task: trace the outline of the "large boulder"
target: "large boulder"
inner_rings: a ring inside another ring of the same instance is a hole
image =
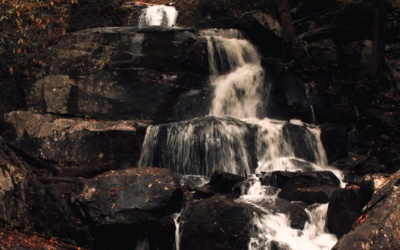
[[[242,202],[237,202],[230,196],[214,196],[208,199],[194,201],[187,204],[182,213],[180,219],[180,235],[181,233],[180,249],[189,249],[193,250],[202,249],[247,249],[251,236],[250,227],[253,215],[255,211],[254,207]]]
[[[14,111],[5,115],[2,125],[2,134],[7,141],[21,150],[37,158],[48,161],[69,164],[83,164],[90,165],[113,164],[117,167],[126,165],[133,166],[138,158],[141,143],[136,143],[136,131],[140,123],[132,120],[118,121],[99,121],[86,119],[72,118],[62,118],[54,116],[50,114],[41,114],[28,111]]]
[[[392,175],[382,187],[373,194],[371,200],[363,210],[362,214],[353,225],[353,230],[341,237],[337,243],[332,249],[338,250],[345,249],[372,249],[400,249],[400,241],[398,236],[400,233],[400,227],[399,223],[400,219],[400,205],[399,207],[400,191],[399,187],[400,181],[400,172],[397,172]]]
[[[208,61],[206,39],[196,34],[190,29],[176,28],[148,27],[139,30],[132,27],[106,27],[80,31],[67,35],[54,50],[58,52],[52,64],[49,75],[38,81],[28,90],[29,96],[27,105],[30,110],[41,112],[48,112],[71,116],[114,119],[129,119],[133,118],[148,119],[168,115],[180,95],[193,90],[202,90],[208,83]]]
[[[78,178],[66,178],[48,177],[52,175],[44,170],[37,170],[38,165],[34,162],[26,162],[22,160],[9,148],[4,140],[0,137],[0,217],[1,224],[5,227],[16,231],[13,233],[7,232],[2,232],[0,240],[2,246],[8,245],[11,248],[19,246],[15,241],[21,240],[20,246],[29,246],[22,244],[22,239],[29,239],[28,235],[17,234],[16,230],[30,234],[34,232],[46,237],[57,237],[73,240],[81,245],[88,245],[87,239],[91,236],[87,227],[81,220],[79,216],[72,207],[70,200],[70,195],[73,190],[74,183],[78,181]],[[33,247],[34,240],[43,244],[54,245],[39,237],[31,238]],[[11,237],[3,237],[8,234]],[[65,249],[60,245],[60,249]],[[13,241],[9,239],[16,239]]]
[[[339,238],[344,234],[349,232],[353,224],[361,214],[364,204],[359,187],[355,186],[349,186],[342,189],[338,189],[334,191],[330,199],[327,215],[327,220],[326,224],[329,232],[335,234]]]
[[[31,177],[31,173],[27,170],[28,166],[25,162],[21,161],[7,145],[2,137],[0,137],[0,221],[6,225],[28,227],[30,222],[28,207],[26,207],[28,200],[29,178]]]
[[[317,203],[328,203],[333,191],[339,187],[340,181],[332,172],[328,171],[304,172],[294,172],[274,171],[269,178],[269,184],[273,186],[281,189],[278,195],[279,198],[285,199],[291,201],[302,201],[310,204]]]
[[[183,198],[183,193],[178,182],[176,181],[172,172],[168,169],[152,168],[133,168],[129,169],[112,171],[107,172],[85,181],[81,192],[76,195],[75,202],[76,206],[80,209],[85,217],[94,223],[96,227],[111,225],[138,225],[144,223],[157,221],[162,216],[172,214],[179,211]]]

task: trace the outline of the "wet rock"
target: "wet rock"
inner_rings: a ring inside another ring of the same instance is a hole
[[[362,215],[358,218],[351,231],[347,234],[343,235],[332,249],[385,249],[396,249],[400,248],[400,242],[398,237],[400,227],[399,223],[400,207],[398,206],[400,197],[400,191],[399,187],[400,181],[400,171],[391,176],[383,186],[373,194],[371,200],[363,210]]]
[[[201,186],[194,189],[193,199],[197,200],[202,199],[206,199],[216,194],[215,190],[214,189],[211,185],[207,184],[202,186]]]
[[[245,177],[238,175],[233,174],[224,172],[217,170],[212,174],[211,179],[209,184],[212,186],[217,193],[231,193],[232,191],[233,186],[238,183],[245,180]]]
[[[156,233],[155,233],[157,240],[156,240],[158,247],[159,248],[157,249],[164,250],[174,249],[175,240],[175,232],[176,228],[174,220],[171,216],[165,216],[161,218],[157,221],[156,228]]]
[[[290,172],[276,171],[271,174],[270,180],[270,184],[276,187],[281,188],[281,192],[279,192],[278,197],[284,199],[291,201],[302,201],[310,204],[317,203],[327,203],[334,190],[336,190],[340,183],[339,179],[330,171],[311,172]]]
[[[254,208],[245,203],[237,202],[229,196],[213,196],[211,198],[192,202],[186,205],[181,215],[180,221],[181,243],[181,249],[247,249],[250,238],[250,234],[249,227],[253,216]]]
[[[290,221],[290,227],[294,229],[298,229],[303,230],[306,222],[309,221],[309,217],[305,211],[306,203],[298,202],[292,202],[284,199],[276,198],[268,199],[258,204],[269,211],[273,213],[281,213],[287,215]]]
[[[334,191],[330,199],[327,215],[327,220],[326,224],[329,232],[335,234],[339,238],[343,235],[349,232],[353,224],[361,214],[363,206],[367,203],[363,202],[363,198],[359,187],[355,186],[349,186],[343,189],[339,189]]]
[[[100,165],[104,163],[113,164],[117,166],[133,166],[138,157],[139,147],[135,142],[136,128],[138,128],[138,123],[132,120],[126,121],[101,121],[73,118],[61,118],[48,114],[44,115],[27,111],[15,111],[5,115],[2,125],[2,134],[6,140],[13,145],[37,158],[53,162],[68,164],[75,164]]]
[[[249,189],[251,186],[251,181],[249,180],[244,180],[246,181],[239,182],[234,185],[232,189],[232,194],[233,194],[237,197],[241,196],[242,195],[247,194]]]
[[[126,225],[139,224],[157,221],[159,217],[177,212],[180,208],[183,197],[183,194],[179,184],[174,178],[172,172],[167,169],[151,168],[136,168],[123,170],[110,171],[85,181],[82,191],[76,196],[75,205],[82,211],[82,215],[92,222],[97,226],[116,225]]]
[[[210,178],[205,176],[193,175],[185,175],[175,174],[176,177],[179,181],[182,187],[186,188],[190,190],[200,187],[208,183],[209,183]]]
[[[269,184],[275,187],[282,188],[288,184],[291,185],[301,185],[304,187],[310,187],[315,186],[326,185],[339,186],[340,181],[332,172],[328,171],[303,172],[297,172],[279,171],[275,171],[271,173],[270,180]]]

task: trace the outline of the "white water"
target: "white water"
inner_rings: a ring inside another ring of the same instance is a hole
[[[219,116],[229,116],[239,118],[257,117],[260,109],[264,76],[264,72],[261,66],[261,61],[256,48],[248,41],[244,39],[242,34],[236,30],[217,30],[204,30],[201,34],[207,38],[210,70],[211,74],[210,81],[215,86],[213,103],[210,111],[210,115]]]
[[[135,250],[148,250],[150,249],[150,245],[149,242],[148,237],[144,237],[139,239],[136,245]]]
[[[320,250],[331,249],[335,244],[337,239],[334,235],[330,234],[326,231],[325,224],[328,204],[316,204],[305,210],[309,218],[309,222],[306,222],[303,230],[290,228],[290,221],[288,216],[282,213],[273,213],[262,206],[261,204],[274,204],[279,190],[276,192],[271,191],[269,186],[262,186],[258,178],[252,177],[253,182],[247,194],[240,196],[244,201],[257,206],[264,213],[254,213],[253,222],[255,228],[248,246],[250,250],[258,250],[271,249],[273,244],[280,244],[284,249],[301,250]]]
[[[309,171],[330,170],[341,179],[341,172],[328,166],[326,154],[321,141],[319,128],[296,120],[285,122],[263,118],[261,109],[264,84],[264,74],[256,48],[244,38],[242,34],[235,30],[215,30],[203,30],[202,35],[207,37],[210,69],[210,81],[214,88],[214,97],[209,115],[219,117],[229,116],[242,120],[233,122],[225,118],[215,118],[198,123],[194,120],[165,125],[150,126],[147,131],[139,166],[150,166],[156,162],[160,167],[170,167],[175,172],[185,175],[196,175],[209,176],[216,170],[242,175],[246,171],[251,174],[276,171]],[[318,205],[305,211],[310,217],[303,230],[291,228],[288,216],[281,213],[273,213],[260,205],[263,204],[274,204],[279,190],[266,186],[262,186],[258,178],[252,175],[252,185],[247,193],[242,195],[240,200],[253,204],[264,212],[253,215],[254,233],[249,244],[249,249],[271,249],[273,244],[279,244],[285,249],[301,250],[330,249],[337,241],[336,237],[325,230],[325,220],[328,204]],[[176,249],[179,249],[179,225],[177,217],[173,217],[177,226],[176,237]],[[256,167],[249,158],[249,150],[255,151]],[[290,133],[291,129],[302,132],[293,139]],[[255,132],[254,139],[245,141],[251,131]]]
[[[142,13],[139,18],[139,28],[146,26],[175,26],[176,21],[178,16],[178,11],[173,6],[157,5],[152,5],[154,6],[150,6],[147,8],[142,10]]]
[[[171,168],[174,172],[185,175],[195,175],[210,176],[216,170],[220,170],[231,173],[243,175],[245,171],[250,172],[249,161],[247,154],[245,142],[245,137],[248,132],[246,126],[240,126],[227,120],[210,119],[202,122],[190,121],[169,124],[166,128],[164,142],[161,149],[162,153],[158,156],[162,159],[158,161],[158,166]],[[147,129],[145,140],[142,149],[142,155],[139,164],[140,167],[153,166],[156,149],[156,147],[160,147],[158,139],[161,126],[152,126]]]
[[[180,250],[180,222],[179,224],[178,220],[181,214],[181,212],[171,215],[174,221],[175,225],[175,237],[174,250]]]

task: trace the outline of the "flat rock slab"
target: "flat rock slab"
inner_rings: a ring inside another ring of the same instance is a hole
[[[85,181],[82,191],[78,194],[75,203],[83,213],[87,217],[94,222],[96,226],[115,225],[121,224],[126,225],[139,224],[147,222],[155,221],[163,215],[171,214],[178,210],[183,198],[183,194],[178,183],[170,170],[161,168],[134,168],[115,171],[110,171]]]
[[[71,164],[97,164],[108,163],[121,165],[125,164],[133,165],[140,150],[138,146],[135,146],[136,130],[139,126],[138,122],[131,120],[109,121],[102,121],[86,119],[70,118],[62,118],[54,116],[50,114],[41,114],[28,111],[17,111],[6,114],[2,125],[2,134],[5,140],[24,151],[38,158],[48,161]]]

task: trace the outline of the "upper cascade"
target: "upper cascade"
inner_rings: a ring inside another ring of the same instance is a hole
[[[218,116],[230,116],[236,118],[248,118],[263,117],[260,113],[260,107],[262,103],[262,99],[264,76],[264,71],[261,65],[261,60],[258,52],[254,45],[244,38],[243,34],[240,31],[232,29],[225,30],[213,29],[202,30],[201,34],[207,39],[210,70],[211,76],[210,81],[215,87],[212,108],[209,115]]]
[[[141,28],[147,26],[159,26],[170,27],[175,26],[176,21],[178,16],[178,12],[175,8],[174,6],[156,5],[152,5],[154,6],[150,6],[147,8],[143,9],[141,14],[139,18],[139,25],[138,23],[139,28]]]

